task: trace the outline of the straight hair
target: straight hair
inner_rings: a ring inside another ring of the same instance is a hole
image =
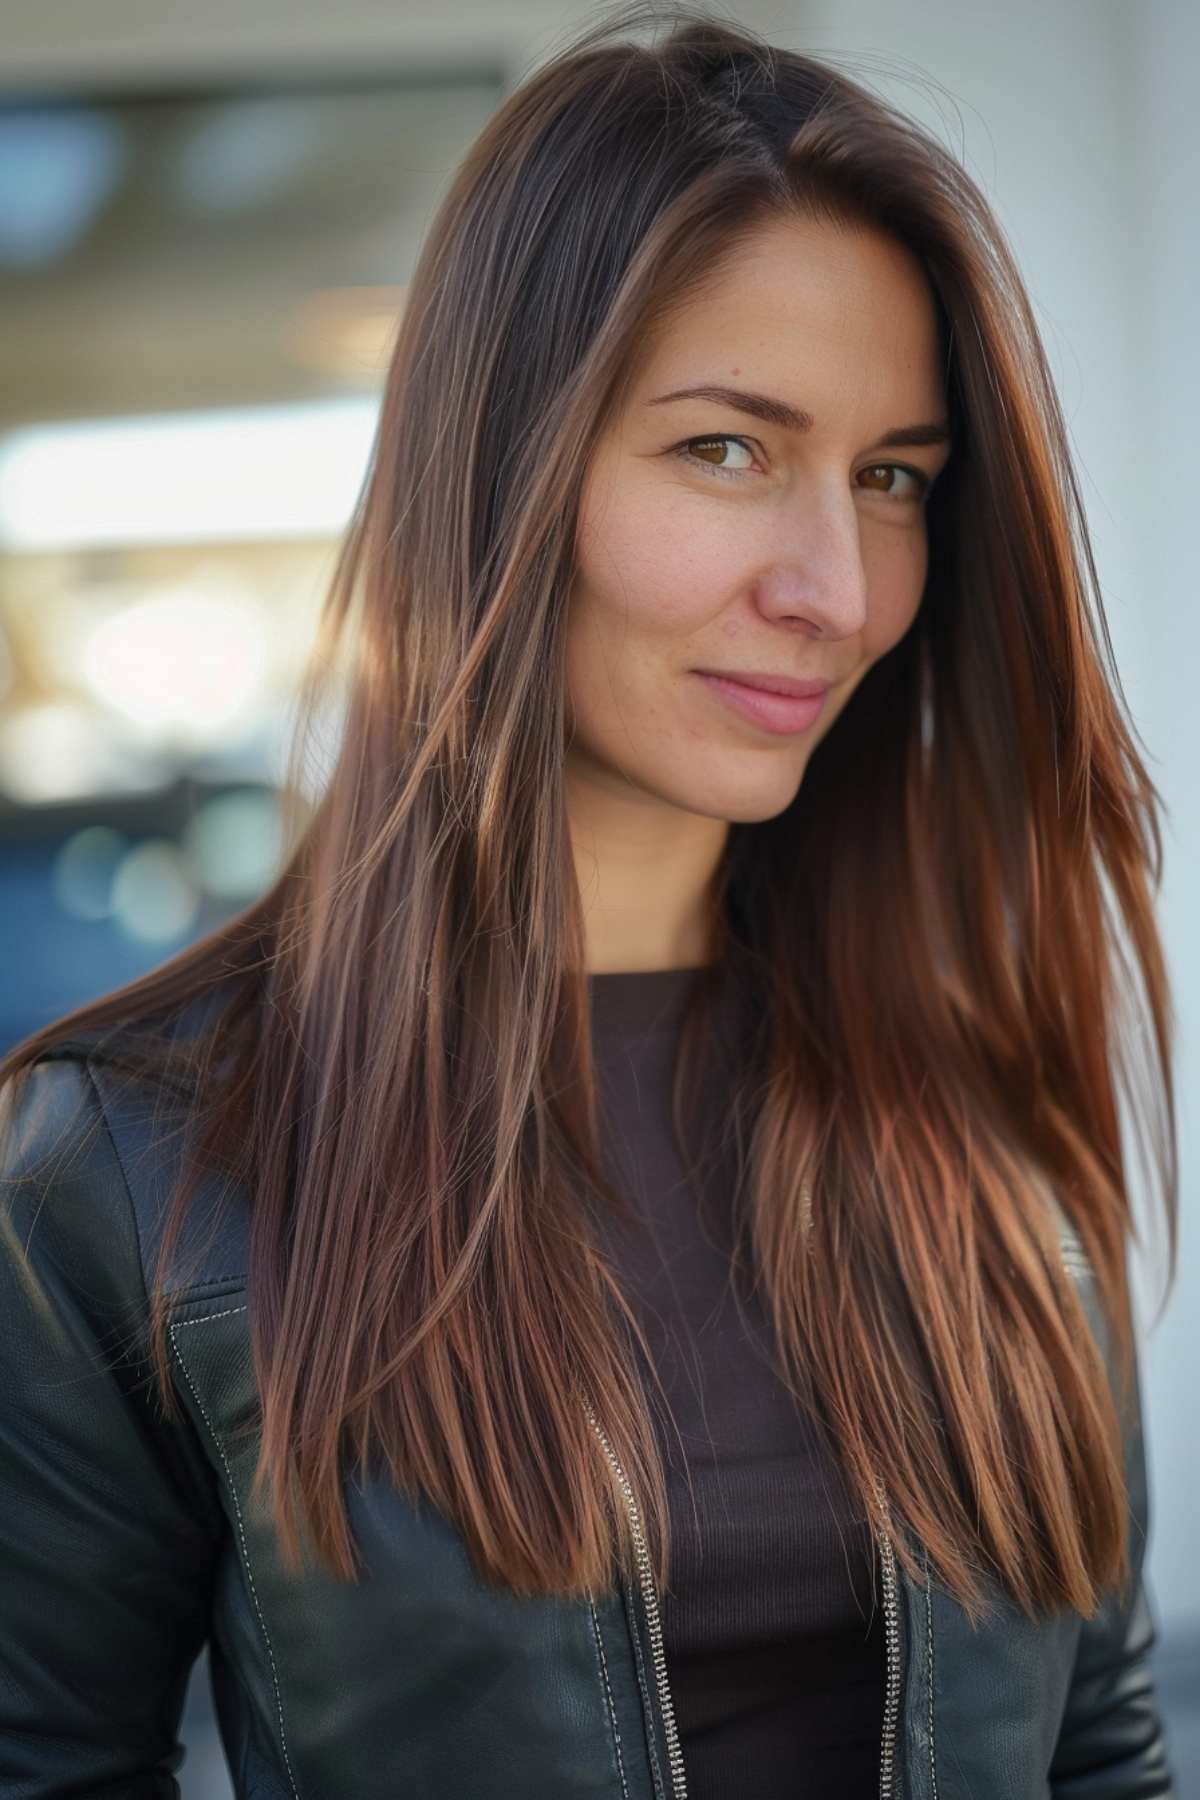
[[[868,673],[810,760],[794,802],[766,823],[733,823],[709,899],[715,956],[690,995],[672,1086],[673,1127],[688,1162],[698,1145],[698,1076],[725,983],[752,998],[723,1130],[736,1142],[735,1227],[772,1323],[781,1375],[825,1434],[867,1517],[918,1580],[922,1545],[935,1575],[976,1618],[1000,1589],[1027,1615],[1093,1611],[1129,1570],[1119,1411],[1135,1368],[1126,1248],[1135,1229],[1118,1115],[1123,1092],[1158,1163],[1174,1279],[1177,1181],[1168,988],[1152,904],[1162,870],[1158,806],[1120,690],[1063,420],[1025,289],[988,202],[937,138],[825,60],[771,44],[711,9],[639,2],[608,11],[511,91],[462,160],[426,236],[399,325],[368,470],[332,575],[286,787],[290,821],[278,875],[260,899],[154,971],[34,1032],[0,1061],[10,1097],[47,1050],[85,1033],[116,1075],[183,1098],[188,1140],[150,1288],[151,1359],[164,1412],[177,1416],[167,1328],[184,1225],[202,1172],[223,1171],[225,1203],[250,1206],[249,1321],[260,1408],[255,1494],[268,1493],[285,1562],[359,1576],[342,1483],[371,1461],[454,1523],[481,1578],[523,1593],[588,1594],[635,1568],[636,1551],[597,1421],[633,1487],[659,1585],[670,1580],[664,1477],[637,1358],[646,1341],[600,1245],[595,1218],[629,1204],[606,1180],[592,1056],[584,933],[563,797],[572,714],[562,671],[578,504],[590,457],[652,332],[709,281],[719,260],[771,221],[801,218],[885,232],[921,259],[938,314],[956,449],[928,505],[928,579],[912,628]],[[1065,1219],[1090,1264],[1123,1377],[1115,1389],[1059,1251]],[[331,691],[342,709],[334,754],[311,803],[298,797]],[[220,1000],[203,1029],[177,1030],[184,1007]]]

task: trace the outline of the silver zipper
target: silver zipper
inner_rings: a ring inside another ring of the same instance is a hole
[[[586,1406],[588,1418],[618,1479],[628,1512],[650,1635],[651,1654],[667,1746],[673,1800],[686,1800],[686,1777],[668,1679],[657,1595],[639,1510],[631,1484],[591,1406]],[[881,1531],[876,1533],[880,1549],[885,1618],[886,1690],[881,1748],[880,1800],[890,1800],[894,1792],[895,1746],[900,1700],[900,1653],[896,1566],[891,1540]]]
[[[895,1557],[891,1541],[882,1531],[877,1533],[880,1550],[884,1604],[887,1669],[885,1706],[882,1735],[880,1778],[880,1800],[889,1800],[894,1791],[895,1743],[900,1697],[899,1627]]]
[[[668,1681],[660,1616],[651,1563],[633,1490],[607,1436],[589,1404],[587,1411],[589,1419],[600,1440],[620,1485],[630,1517],[631,1529],[649,1630],[651,1655],[667,1747],[673,1800],[686,1800],[687,1791],[683,1760]]]

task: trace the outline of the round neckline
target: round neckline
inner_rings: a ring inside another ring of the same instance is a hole
[[[587,976],[594,1028],[601,1033],[672,1029],[678,1022],[694,982],[708,964],[656,970],[590,972]]]
[[[666,981],[672,976],[697,976],[703,968],[710,967],[705,963],[694,963],[691,967],[683,968],[593,968],[588,971],[588,981]]]

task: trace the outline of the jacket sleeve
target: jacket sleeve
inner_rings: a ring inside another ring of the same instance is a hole
[[[40,1061],[8,1103],[0,1186],[0,1794],[27,1800],[175,1800],[184,1752],[176,1737],[191,1668],[206,1638],[222,1519],[214,1473],[188,1427],[166,1422],[154,1399],[146,1354],[146,1297],[136,1221],[122,1168],[86,1059],[75,1057]]]
[[[1110,1593],[1099,1611],[1082,1625],[1064,1716],[1050,1774],[1052,1800],[1174,1800],[1176,1793],[1154,1686],[1150,1655],[1157,1636],[1154,1614],[1142,1571],[1149,1528],[1148,1489],[1139,1370],[1135,1359],[1134,1378],[1125,1426],[1126,1476],[1129,1504],[1131,1581],[1124,1594]]]

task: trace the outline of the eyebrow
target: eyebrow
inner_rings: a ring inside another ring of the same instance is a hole
[[[728,386],[707,384],[677,390],[652,398],[647,404],[654,405],[694,398],[724,404],[774,425],[800,433],[810,432],[816,423],[812,415],[776,398]],[[952,441],[948,422],[940,420],[896,427],[885,433],[878,441],[880,447],[918,446],[948,444]]]

